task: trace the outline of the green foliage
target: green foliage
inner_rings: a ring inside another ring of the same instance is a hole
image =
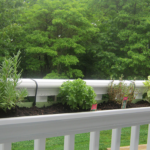
[[[52,73],[47,74],[44,78],[45,79],[68,79],[67,75],[66,77],[65,74],[61,74],[55,73],[53,70]]]
[[[92,104],[96,103],[95,99],[93,99],[97,96],[96,95],[92,87],[91,86],[87,86],[85,81],[84,81],[81,79],[76,79],[78,80],[71,81],[67,81],[62,84],[59,91],[58,97],[62,98],[61,99],[61,102],[64,104],[66,104],[70,106],[70,108],[75,110],[76,109],[82,108],[83,109],[89,109],[92,105]]]
[[[142,99],[150,103],[150,76],[148,76],[148,80],[144,82],[143,83],[146,88],[145,92],[147,93],[147,96],[144,97],[146,98]],[[144,93],[144,92],[143,91],[143,93]]]
[[[24,8],[24,0],[0,0],[0,35],[0,64],[4,59],[4,57],[8,57],[7,58],[13,55],[13,53],[17,52],[18,50],[17,48],[20,43],[21,40],[20,37],[22,31],[21,30],[21,24],[17,23],[19,22],[17,21],[20,14],[21,13],[23,12]],[[16,45],[16,40],[18,40],[17,43]]]
[[[27,54],[33,57],[32,60],[28,57],[25,62],[28,64],[30,63],[28,70],[34,68],[37,70],[41,70],[41,72],[44,70],[46,74],[52,74],[54,72],[60,76],[63,74],[69,78],[75,77],[76,78],[84,76],[81,70],[75,67],[79,62],[79,54],[83,54],[87,52],[84,45],[84,41],[90,40],[94,34],[99,30],[94,27],[91,23],[86,17],[85,11],[86,11],[85,3],[77,1],[63,0],[62,1],[58,0],[55,1],[39,0],[31,8],[26,10],[24,14],[21,13],[20,22],[23,26],[23,28],[25,35],[24,39],[25,43],[24,47]],[[50,76],[52,75],[47,75],[46,78]]]
[[[80,77],[96,79],[109,79],[110,75],[117,79],[122,74],[124,74],[125,78],[132,80],[135,76],[139,79],[143,79],[150,74],[150,67],[149,63],[150,51],[150,34],[149,30],[150,22],[150,0],[122,0],[118,1],[114,0],[105,0],[101,1],[95,0],[29,0],[0,0],[0,61],[1,63],[5,56],[8,58],[19,50],[21,51],[22,59],[21,67],[24,71],[22,76],[27,77],[41,77],[60,78],[65,76],[67,78],[76,78]]]
[[[126,79],[133,79],[136,75],[137,79],[143,79],[150,73],[149,66],[150,49],[149,44],[150,46],[149,40],[150,42],[149,29],[150,21],[149,12],[149,8],[150,0],[120,0],[122,1],[110,0],[100,1],[96,0],[92,0],[91,5],[90,3],[89,8],[93,10],[90,10],[95,13],[95,21],[97,26],[100,30],[96,35],[91,42],[87,43],[88,55],[82,56],[81,62],[84,63],[85,70],[89,70],[90,66],[90,71],[83,72],[86,76],[90,77],[103,79],[107,79],[111,76],[118,78],[123,73]],[[86,57],[89,57],[88,62]]]
[[[124,97],[128,97],[128,103],[131,103],[134,98],[134,89],[135,91],[134,86],[134,82],[131,82],[130,85],[128,85],[125,83],[124,82],[122,79],[122,78],[121,76],[119,84],[114,84],[114,80],[111,82],[108,88],[109,101],[115,101],[120,104],[122,103]]]
[[[18,55],[14,55],[14,57],[7,59],[5,58],[0,67],[1,70],[0,75],[0,108],[2,108],[5,112],[7,109],[11,109],[16,106],[16,103],[24,99],[28,94],[26,89],[16,90],[16,86],[18,85],[18,81],[21,76],[21,72],[19,73],[18,74],[17,70],[19,63],[19,59],[20,51],[16,54]]]
[[[74,78],[74,79],[78,77],[83,77],[82,71],[77,69],[72,69],[70,68],[69,70],[64,73],[58,74],[57,71],[53,71],[45,76],[44,79],[65,79]]]

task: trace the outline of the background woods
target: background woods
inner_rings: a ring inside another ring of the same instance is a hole
[[[4,57],[10,58],[14,53],[16,54],[20,49],[21,53],[21,57],[20,70],[23,69],[23,77],[46,78],[79,78],[77,77],[96,79],[110,79],[110,77],[117,78],[123,73],[126,79],[132,79],[136,76],[136,79],[145,79],[150,73],[150,62],[149,64],[150,53],[150,0],[71,0],[10,0],[0,0],[0,62],[4,61]]]

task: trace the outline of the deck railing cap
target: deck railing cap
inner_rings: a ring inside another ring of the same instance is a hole
[[[41,88],[57,88],[61,86],[63,82],[67,81],[70,80],[68,81],[72,81],[74,80],[64,79],[33,79],[38,83],[38,87]],[[104,88],[109,86],[109,85],[113,80],[83,80],[85,81],[87,85],[89,85],[93,87],[104,87]],[[18,83],[19,83],[17,87],[18,88],[24,88],[22,87],[29,88],[35,88],[35,82],[31,79],[20,79]],[[144,80],[136,80],[135,82],[135,86],[137,87],[141,87],[145,86],[143,84]],[[134,81],[127,80],[122,81],[128,85],[132,82]],[[117,80],[115,80],[114,79],[114,84],[117,84],[121,81]]]

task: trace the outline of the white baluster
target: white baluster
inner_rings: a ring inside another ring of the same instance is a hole
[[[5,144],[0,144],[0,150],[11,150],[11,143],[3,143]]]
[[[147,144],[147,150],[150,150],[150,125],[149,123],[148,129],[148,133]]]
[[[36,102],[47,102],[47,96],[36,96]]]
[[[95,132],[90,132],[90,141],[89,150],[99,150],[99,143],[100,131],[93,131]]]
[[[45,145],[46,139],[44,138],[42,139],[35,139],[34,142],[34,150],[45,150]]]
[[[54,99],[55,103],[57,100],[57,96],[55,94]]]
[[[139,134],[140,126],[138,125],[136,126],[132,126],[131,128],[131,132],[130,145],[130,150],[138,150],[139,138]]]
[[[74,150],[74,143],[75,135],[73,134],[69,135],[65,135],[64,140],[64,150]]]
[[[117,129],[112,129],[112,133],[111,146],[111,150],[120,150],[120,146],[121,132],[121,128],[115,128]]]
[[[95,100],[102,100],[102,94],[97,94],[97,97],[96,95]]]

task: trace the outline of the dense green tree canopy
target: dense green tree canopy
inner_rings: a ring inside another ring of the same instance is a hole
[[[19,12],[20,14],[23,10],[24,5],[23,0],[0,0],[0,63],[3,59],[3,57],[8,57],[12,56],[15,49],[14,45],[12,43],[15,37],[16,39],[19,33],[20,27],[20,26],[17,22],[18,16],[19,18]]]
[[[4,57],[10,57],[19,50],[21,51],[22,59],[21,66],[24,70],[23,75],[25,77],[65,78],[79,78],[77,77],[100,79],[109,79],[110,77],[117,78],[123,73],[126,79],[133,79],[135,76],[138,79],[145,79],[150,73],[150,64],[149,66],[150,50],[150,0],[80,0],[18,0],[0,0],[0,61],[2,61]]]
[[[27,68],[28,69],[37,71],[38,70],[48,73],[46,77],[47,78],[58,76],[68,78],[79,77],[83,77],[82,71],[74,67],[78,62],[79,64],[78,55],[81,54],[86,53],[86,50],[84,46],[84,42],[91,39],[93,35],[98,31],[98,27],[96,29],[86,17],[86,13],[83,11],[86,9],[82,3],[81,4],[77,1],[56,0],[56,1],[43,0],[39,0],[39,1],[24,13],[21,17],[22,18],[21,23],[23,26],[23,28],[25,35],[24,41],[25,45],[25,49],[28,56],[29,55],[28,59],[26,60]]]
[[[91,53],[94,48],[96,52],[94,55],[95,59],[92,61],[95,65],[94,70],[96,71],[93,76],[105,78],[107,74],[107,76],[112,76],[116,78],[122,74],[124,74],[126,78],[132,78],[135,76],[140,79],[146,77],[149,73],[149,60],[150,54],[149,43],[150,17],[149,19],[150,7],[149,8],[150,1],[148,0],[108,0],[103,1],[93,1],[93,8],[102,16],[97,15],[101,23],[99,26],[100,31],[97,35],[96,39],[92,43],[97,40],[95,45],[91,44],[89,50]],[[95,75],[97,71],[98,75]]]

